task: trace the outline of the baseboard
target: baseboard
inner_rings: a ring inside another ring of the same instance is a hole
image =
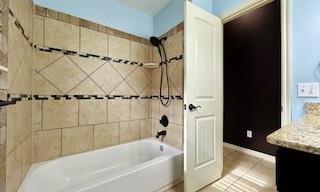
[[[260,158],[264,159],[265,160],[270,162],[275,163],[275,158],[274,156],[263,153],[249,149],[238,146],[224,142],[223,145],[226,147],[242,152],[247,154],[250,155]]]

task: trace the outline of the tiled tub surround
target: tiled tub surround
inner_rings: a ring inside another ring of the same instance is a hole
[[[33,26],[33,4],[31,0],[21,0],[17,1],[13,0],[8,2],[8,8],[5,14],[8,19],[6,23],[8,32],[8,41],[7,45],[8,51],[7,62],[9,71],[7,77],[8,79],[6,84],[7,88],[7,93],[11,95],[32,95],[32,77],[33,49],[29,42],[32,42]],[[5,187],[5,192],[12,192],[16,191],[21,183],[32,163],[32,121],[31,112],[32,102],[27,99],[23,99],[22,101],[12,105],[4,107],[7,113],[6,116],[6,130],[5,134],[6,150],[6,160],[5,169],[0,168],[2,174],[4,169],[6,180]]]
[[[165,107],[161,104],[159,99],[153,99],[152,102],[152,115],[151,113],[152,121],[153,135],[155,136],[157,131],[163,130],[167,130],[167,135],[164,140],[167,143],[180,149],[184,148],[183,147],[183,111],[184,107],[183,100],[172,100],[169,106]],[[164,43],[168,58],[172,58],[179,57],[179,55],[183,55],[183,39],[184,41],[183,23],[181,23],[167,33],[162,36],[167,36],[167,40]],[[184,73],[183,68],[184,64],[183,59],[179,60],[174,60],[168,64],[168,70],[170,86],[170,91],[171,95],[183,95],[183,75]],[[152,70],[152,94],[159,95],[160,85],[160,76],[161,72],[159,68]],[[159,124],[159,121],[162,115],[167,115],[169,120],[169,126],[166,128]],[[155,47],[153,50],[153,62],[159,62],[160,60],[159,53]],[[163,90],[163,94],[166,95],[168,89],[165,76],[164,77]]]
[[[172,94],[174,99],[169,108],[157,108],[159,83],[154,80],[159,74],[142,67],[143,63],[154,61],[155,51],[146,39],[134,36],[71,16],[36,6],[36,14],[34,18],[34,33],[33,98],[33,162],[39,162],[59,157],[128,142],[153,136],[156,130],[162,129],[155,123],[160,116],[155,116],[156,111],[167,114],[172,122],[167,130],[168,134],[164,141],[181,148],[182,144],[182,88],[181,80],[172,76],[172,82],[176,82],[176,91]],[[178,71],[182,73],[182,51],[175,50],[174,54],[168,52],[170,74],[182,78],[182,74],[177,76]],[[167,41],[166,46],[176,46],[178,40],[181,36],[181,24],[171,31]]]
[[[151,131],[152,123],[149,117],[149,99],[127,99],[116,98],[112,99],[104,99],[100,100],[96,99],[64,100],[34,100],[33,103],[33,158],[34,162],[42,161],[55,158],[61,156],[97,149],[144,138],[151,137]]]
[[[267,141],[272,144],[284,147],[301,151],[320,155],[320,115],[319,111],[320,105],[319,103],[305,103],[305,113],[304,117],[297,121],[289,124],[285,126],[271,134],[267,137]]]
[[[7,67],[7,55],[8,47],[7,49],[8,39],[8,0],[0,0],[0,66],[5,67]],[[0,192],[5,192],[6,184],[6,124],[7,126],[6,117],[6,109],[4,108],[0,108],[0,171]],[[7,73],[2,71],[0,71],[0,100],[6,100],[7,98]]]

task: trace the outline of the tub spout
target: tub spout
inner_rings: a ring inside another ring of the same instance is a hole
[[[164,131],[157,132],[156,138],[158,139],[160,136],[165,136],[167,134],[166,131],[167,130],[162,130]]]

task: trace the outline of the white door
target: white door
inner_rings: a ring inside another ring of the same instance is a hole
[[[185,11],[185,91],[185,102],[186,106],[185,115],[185,160],[184,164],[185,168],[185,192],[193,192],[198,190],[215,181],[221,177],[223,165],[223,98],[223,61],[222,57],[223,49],[222,45],[223,41],[222,36],[222,23],[220,19],[191,3],[186,0]],[[191,104],[198,108],[190,110]]]

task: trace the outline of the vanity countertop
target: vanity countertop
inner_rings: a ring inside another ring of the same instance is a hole
[[[306,114],[299,120],[291,123],[283,127],[278,130],[267,136],[267,142],[275,145],[288,148],[310,153],[320,155],[320,104],[316,103],[308,103],[305,107]]]

